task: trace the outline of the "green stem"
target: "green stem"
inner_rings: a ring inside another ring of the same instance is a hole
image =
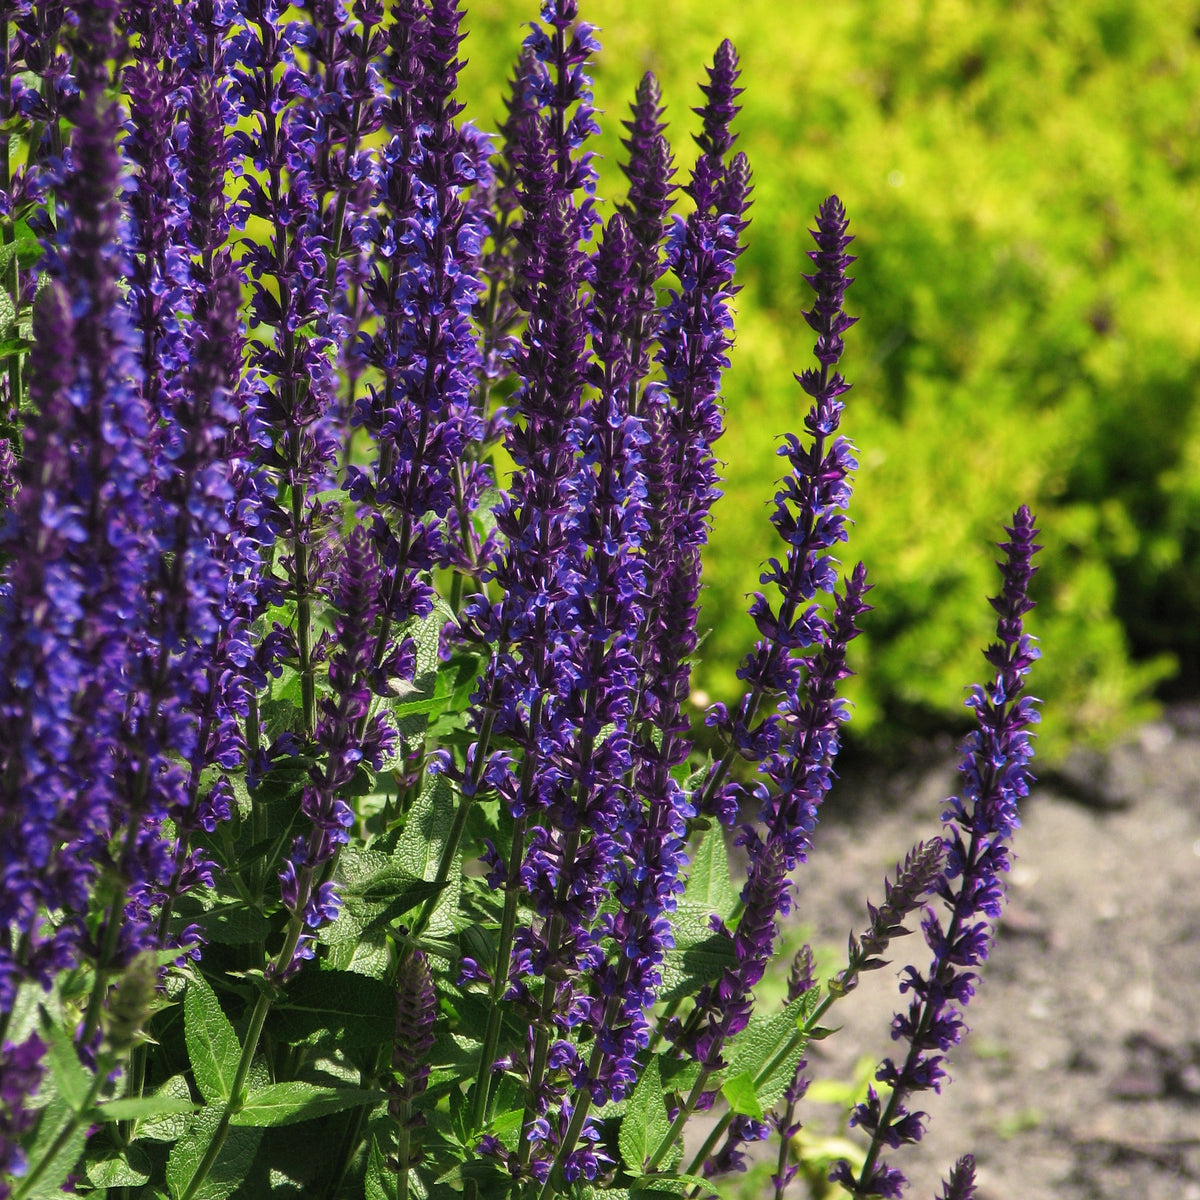
[[[410,1101],[406,1099],[403,1104],[398,1123],[397,1172],[397,1200],[407,1200],[409,1184],[409,1161],[411,1150],[411,1137],[408,1125],[411,1118]]]
[[[201,1161],[180,1200],[192,1200],[215,1164],[227,1137],[232,1116],[243,1107],[245,1099],[244,1092],[250,1068],[272,1000],[265,990],[260,992],[253,1011],[232,1087],[230,1097],[225,1106],[217,1127]]]
[[[483,1128],[489,1096],[492,1063],[495,1059],[502,1020],[502,998],[507,986],[509,964],[514,936],[520,888],[517,878],[524,849],[526,817],[522,817],[515,822],[509,866],[508,887],[506,891],[487,1026],[475,1085],[473,1115],[473,1129]]]

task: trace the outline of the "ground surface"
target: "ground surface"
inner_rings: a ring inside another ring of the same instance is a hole
[[[949,1060],[954,1084],[921,1102],[931,1115],[927,1139],[890,1156],[913,1181],[908,1196],[932,1200],[948,1167],[964,1151],[976,1154],[981,1200],[1200,1200],[1200,707],[1180,707],[1106,755],[1078,756],[1058,772],[1045,774],[1025,808],[1009,885],[1009,905],[978,993],[967,1012],[971,1033]],[[912,843],[936,829],[942,800],[956,787],[951,753],[887,778],[876,771],[852,772],[838,783],[803,878],[799,909],[820,941],[836,946],[865,921],[864,899],[880,900],[883,876]],[[918,934],[894,944],[893,966],[877,972],[830,1014],[845,1030],[817,1047],[811,1061],[813,1078],[846,1079],[863,1052],[876,1059],[890,1050],[890,1014],[897,1005],[896,976],[909,954],[927,962]],[[833,1105],[808,1105],[811,1130],[844,1131],[842,1116]]]

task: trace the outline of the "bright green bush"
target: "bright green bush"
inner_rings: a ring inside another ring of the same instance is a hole
[[[1044,751],[1111,735],[1144,711],[1152,688],[1182,665],[1184,682],[1200,680],[1200,411],[1195,402],[1200,344],[1200,54],[1195,6],[1175,0],[847,0],[839,4],[605,0],[584,7],[607,45],[595,72],[598,105],[621,116],[643,69],[657,72],[678,131],[693,129],[694,65],[729,35],[740,49],[746,88],[739,145],[755,165],[757,190],[739,300],[739,339],[728,380],[727,495],[711,540],[702,685],[716,698],[734,691],[736,663],[752,635],[743,600],[770,545],[761,496],[777,473],[776,436],[800,422],[800,396],[787,373],[804,361],[812,337],[800,320],[805,217],[832,190],[846,202],[860,255],[849,306],[863,318],[851,337],[846,372],[855,383],[843,427],[864,447],[846,566],[862,557],[887,600],[859,644],[856,732],[869,735],[883,714],[958,721],[961,679],[972,675],[988,619],[974,600],[989,583],[988,539],[995,522],[1023,499],[1035,506],[1046,542],[1035,627],[1043,642]],[[468,80],[480,124],[492,124],[519,37],[513,16],[535,17],[532,0],[472,3]],[[604,198],[623,195],[614,120],[602,140]]]

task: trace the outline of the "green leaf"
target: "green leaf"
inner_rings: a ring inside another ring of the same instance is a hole
[[[64,1099],[58,1098],[53,1101],[43,1113],[38,1124],[37,1135],[28,1155],[29,1170],[37,1169],[47,1157],[56,1140],[72,1122],[75,1127],[59,1149],[53,1155],[37,1181],[22,1200],[62,1200],[62,1185],[77,1163],[87,1138],[87,1126]]]
[[[802,1038],[767,1075],[763,1074],[797,1033],[798,1026],[816,1003],[815,989],[773,1014],[756,1014],[741,1033],[730,1042],[726,1055],[728,1063],[727,1079],[732,1080],[745,1074],[753,1082],[755,1095],[762,1110],[769,1110],[777,1104],[791,1080],[804,1048],[804,1042]]]
[[[715,823],[702,835],[691,859],[692,864],[683,899],[684,903],[697,909],[706,909],[717,914],[724,920],[730,918],[738,899],[738,891],[731,880],[723,828]]]
[[[215,1105],[229,1100],[241,1055],[241,1046],[232,1025],[224,1014],[218,999],[205,978],[198,972],[188,980],[184,998],[185,1038],[189,1057],[197,1087],[207,1102]]]
[[[43,1031],[49,1043],[49,1053],[51,1072],[57,1094],[75,1113],[82,1113],[94,1078],[80,1062],[72,1037],[64,1028],[43,1020]]]
[[[456,808],[456,798],[445,775],[436,775],[428,779],[422,792],[410,811],[394,855],[395,861],[404,872],[418,880],[432,880],[436,877],[439,861],[452,827]],[[445,935],[453,930],[461,886],[461,853],[457,853],[451,865],[442,897],[430,920],[426,932],[434,936]]]
[[[657,1057],[652,1055],[630,1098],[626,1114],[620,1125],[618,1144],[624,1163],[631,1171],[639,1173],[643,1170],[646,1160],[657,1148],[670,1129],[670,1121],[663,1093]]]
[[[763,1119],[763,1109],[756,1096],[754,1078],[749,1072],[742,1072],[725,1080],[721,1089],[732,1110],[736,1113],[759,1120]]]
[[[153,1103],[162,1114],[138,1121],[136,1136],[139,1141],[175,1142],[183,1135],[187,1127],[189,1115],[196,1110],[186,1078],[182,1073],[166,1079],[153,1096],[115,1101],[110,1103],[135,1105],[143,1103]],[[101,1111],[108,1112],[110,1105],[104,1105]],[[138,1113],[129,1113],[129,1117],[138,1118]]]
[[[372,1138],[365,1179],[365,1200],[397,1200],[397,1182],[396,1173],[388,1166],[386,1152],[380,1147],[378,1135]]]
[[[261,911],[250,906],[246,901],[240,900],[212,908],[196,919],[196,923],[203,929],[207,941],[227,945],[241,945],[262,941],[270,931],[270,923]]]
[[[88,1142],[85,1158],[85,1171],[88,1181],[98,1188],[133,1187],[140,1186],[149,1180],[152,1170],[152,1164],[144,1151],[135,1145],[130,1145],[123,1150],[114,1145],[106,1137],[95,1137]]]
[[[262,1128],[235,1128],[231,1126],[211,1169],[196,1191],[193,1200],[225,1200],[237,1190],[251,1169],[264,1132]],[[166,1166],[166,1180],[173,1200],[180,1200],[192,1181],[219,1124],[223,1105],[214,1105],[203,1109],[190,1120],[185,1134],[172,1150]]]
[[[686,1189],[697,1187],[704,1188],[707,1195],[713,1191],[711,1181],[683,1173],[644,1174],[638,1177],[630,1191],[631,1200],[635,1200],[639,1192],[649,1191],[660,1195],[664,1192],[676,1194],[682,1194]],[[603,1193],[607,1200],[608,1192]]]
[[[694,995],[703,984],[717,981],[725,969],[736,966],[737,960],[733,940],[729,935],[713,931],[709,923],[712,910],[708,905],[696,906],[685,900],[680,902],[672,919],[675,944],[664,960],[662,971],[663,981],[659,999],[664,1002],[671,1003]]]
[[[98,1106],[97,1111],[100,1120],[106,1122],[193,1113],[199,1106],[186,1097],[160,1093],[154,1095],[114,1099]],[[172,1078],[183,1079],[181,1075]]]
[[[278,1030],[288,1042],[301,1042],[313,1036],[335,1040],[342,1049],[369,1048],[391,1041],[394,1033],[394,993],[384,982],[351,971],[304,971],[290,984],[286,997],[276,1007],[274,1016]]]
[[[231,1127],[271,1127],[294,1124],[351,1108],[375,1104],[387,1099],[386,1093],[355,1088],[328,1088],[300,1081],[290,1081],[269,1086],[251,1095],[241,1109],[231,1116]]]

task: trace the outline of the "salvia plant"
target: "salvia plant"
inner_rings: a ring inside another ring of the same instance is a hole
[[[905,1176],[881,1155],[922,1138],[921,1091],[942,1085],[999,909],[1037,711],[1022,687],[1037,650],[1024,630],[1036,530],[1025,507],[1008,526],[986,682],[969,693],[976,722],[941,829],[906,854],[837,971],[819,979],[807,946],[792,961],[784,1006],[756,1007],[756,987],[775,961],[850,710],[838,694],[869,592],[862,565],[838,581],[855,453],[841,427],[849,222],[836,196],[818,209],[810,254],[815,363],[799,372],[804,434],[788,437],[771,519],[783,543],[749,609],[759,638],[742,665],[743,698],[694,713],[689,701],[703,548],[720,483],[715,452],[752,177],[732,129],[741,91],[735,49],[722,43],[701,87],[696,161],[677,167],[656,79],[644,77],[624,124],[626,198],[604,215],[589,139],[598,131],[587,69],[599,43],[572,0],[547,0],[526,39],[495,136],[463,121],[456,93],[463,28],[457,0],[0,0],[0,249],[3,403],[0,647],[0,1196],[24,1200],[70,1191],[144,1200],[276,1196],[389,1198],[710,1195],[712,1177],[744,1167],[749,1144],[776,1160],[775,1197],[795,1179],[809,1040],[828,1035],[827,1013],[918,922],[929,948],[903,971],[895,1051],[852,1116],[866,1144],[831,1177],[853,1196],[902,1196]],[[974,1165],[964,1155],[944,1186],[954,1200],[974,1194]]]

